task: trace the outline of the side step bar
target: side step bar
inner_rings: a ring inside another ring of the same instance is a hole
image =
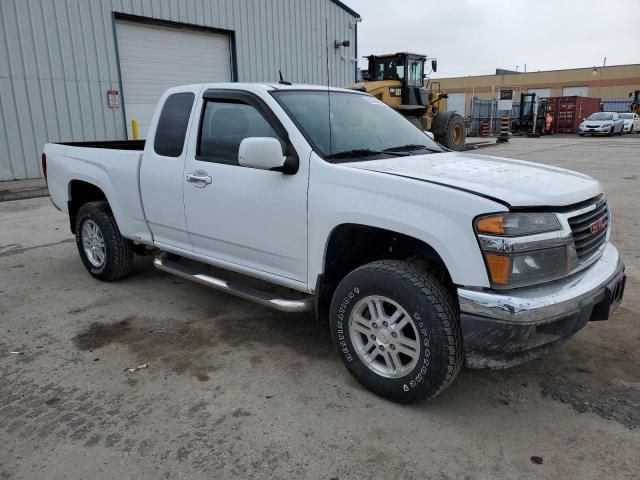
[[[236,296],[280,311],[293,313],[313,311],[314,305],[314,301],[313,297],[296,300],[290,300],[278,298],[274,298],[274,295],[242,284],[214,277],[210,274],[199,271],[191,266],[167,259],[163,254],[154,259],[154,266],[161,270],[206,286],[226,292]]]

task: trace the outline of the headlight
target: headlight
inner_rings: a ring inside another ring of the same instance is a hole
[[[398,87],[393,87],[389,89],[390,96],[394,97],[398,97],[402,96],[402,89]]]
[[[476,221],[476,231],[479,233],[506,236],[522,236],[561,230],[561,225],[556,215],[552,213],[506,213],[504,214],[490,215],[478,218]]]
[[[565,233],[557,216],[552,213],[506,213],[485,216],[478,218],[475,223],[475,229],[485,260],[489,277],[494,288],[515,288],[534,285],[561,278],[570,271],[568,250],[571,239],[570,231]]]

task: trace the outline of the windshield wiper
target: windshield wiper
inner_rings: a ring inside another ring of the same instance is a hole
[[[410,154],[404,152],[400,152],[386,151],[367,149],[352,149],[350,150],[342,151],[325,156],[325,159],[332,159],[355,158],[360,158],[364,157],[380,155],[384,155],[405,156]]]
[[[406,144],[408,145],[403,145],[395,147],[388,148],[383,150],[383,152],[387,153],[402,152],[406,152],[420,150],[426,150],[435,153],[441,153],[441,151],[436,149],[430,148],[424,145],[418,144]]]

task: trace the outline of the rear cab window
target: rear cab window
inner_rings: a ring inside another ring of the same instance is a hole
[[[157,155],[172,157],[180,157],[184,149],[185,138],[188,127],[190,115],[195,97],[194,93],[188,92],[182,92],[170,95],[166,100],[159,118],[154,140],[154,149]]]

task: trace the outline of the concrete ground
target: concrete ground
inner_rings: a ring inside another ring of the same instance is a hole
[[[37,179],[32,179],[12,181],[0,181],[0,202],[48,196],[48,190],[44,178]]]
[[[608,322],[591,323],[571,340],[542,358],[504,371],[464,370],[450,389],[430,403],[408,406],[392,404],[364,390],[347,374],[331,344],[328,332],[317,329],[311,318],[277,313],[154,270],[150,258],[137,258],[132,277],[112,284],[92,280],[80,262],[65,216],[54,209],[46,198],[0,203],[0,479],[198,479],[203,478],[422,479],[636,479],[640,477],[640,249],[638,245],[640,184],[640,138],[566,138],[519,139],[479,152],[551,163],[590,174],[602,181],[614,212],[613,239],[623,253],[629,277],[625,302]],[[148,367],[129,374],[124,369],[148,363]]]

